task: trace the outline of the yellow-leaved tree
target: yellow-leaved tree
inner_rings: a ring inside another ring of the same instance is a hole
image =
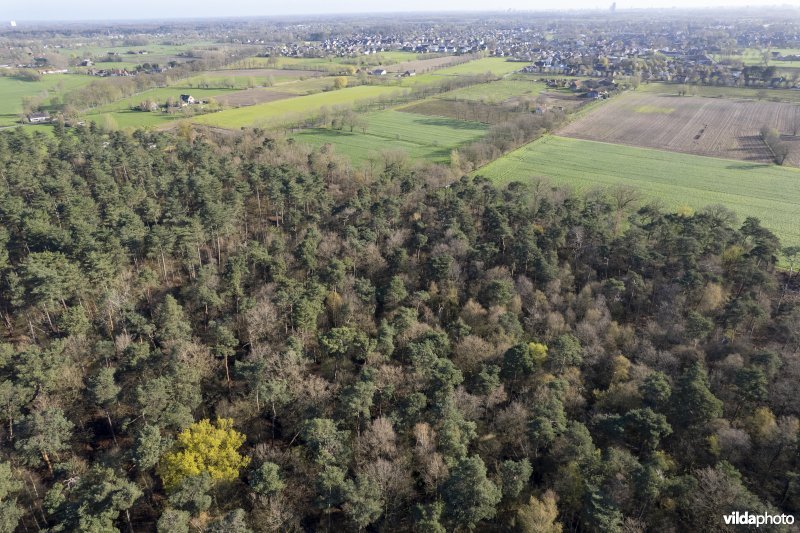
[[[215,481],[231,481],[237,478],[240,470],[249,464],[250,458],[240,454],[238,450],[245,441],[245,435],[233,429],[233,419],[218,419],[214,425],[206,418],[191,425],[178,435],[174,449],[163,456],[158,468],[158,472],[166,488],[170,489],[178,485],[186,478],[206,473]]]

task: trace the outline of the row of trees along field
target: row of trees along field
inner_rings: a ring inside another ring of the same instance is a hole
[[[800,314],[796,276],[775,269],[780,242],[754,218],[738,222],[721,206],[682,216],[631,202],[624,190],[580,195],[542,183],[498,189],[483,179],[452,176],[447,169],[392,159],[370,174],[355,172],[342,160],[254,130],[216,140],[185,128],[180,134],[104,132],[93,125],[47,136],[18,129],[0,132],[0,327],[0,531],[28,531],[364,531],[726,531],[720,516],[733,511],[798,513],[800,506],[798,447]]]

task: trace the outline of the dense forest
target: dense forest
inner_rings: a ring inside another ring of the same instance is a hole
[[[108,132],[94,125],[41,135],[14,128],[0,133],[0,531],[411,531],[630,532],[735,531],[721,520],[729,511],[799,513],[800,299],[792,262],[799,250],[783,250],[775,236],[753,219],[741,221],[720,205],[676,214],[619,189],[578,194],[543,181],[497,188],[486,180],[392,155],[359,171],[323,147],[313,151],[258,129],[225,136],[183,128],[176,133]]]

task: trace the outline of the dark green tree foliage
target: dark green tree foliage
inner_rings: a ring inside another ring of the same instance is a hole
[[[378,530],[717,531],[720,516],[735,509],[800,514],[800,460],[798,455],[800,312],[796,272],[776,269],[781,253],[797,258],[754,218],[735,228],[731,214],[714,205],[692,215],[668,213],[651,204],[621,212],[614,191],[596,191],[584,196],[533,179],[499,188],[482,178],[454,176],[451,170],[388,156],[359,171],[328,149],[311,149],[256,129],[218,137],[214,131],[110,133],[97,126],[63,129],[48,137],[15,127],[0,135],[0,530],[125,531]],[[228,483],[192,476],[168,492],[153,473],[181,430],[200,419],[232,418],[253,466]]]
[[[73,425],[64,415],[61,409],[53,407],[34,411],[23,422],[19,437],[16,442],[16,448],[22,453],[22,458],[35,465],[43,461],[51,472],[54,460],[60,460],[60,453],[68,448],[73,429]]]
[[[661,409],[666,406],[671,394],[671,388],[666,376],[661,372],[655,372],[646,377],[644,381],[639,387],[639,391],[645,404],[654,409]]]
[[[183,309],[172,295],[167,295],[157,311],[156,316],[157,333],[158,337],[161,342],[169,342],[187,340],[191,335],[191,326],[186,317]]]
[[[226,514],[222,517],[212,522],[206,529],[209,533],[252,533],[252,529],[247,524],[245,511],[241,509],[236,509]]]
[[[501,465],[500,470],[501,486],[503,497],[511,499],[516,498],[523,490],[532,474],[532,468],[530,462],[525,458],[520,461],[506,460]]]
[[[212,503],[212,496],[209,494],[213,486],[213,482],[208,474],[202,474],[202,475],[185,478],[172,492],[169,496],[169,504],[174,507],[185,511],[194,516],[209,509]]]
[[[157,525],[157,531],[160,533],[189,533],[189,521],[191,517],[190,513],[186,511],[169,508],[166,508],[158,520]]]
[[[453,526],[469,529],[474,529],[481,521],[493,518],[496,512],[496,506],[501,498],[501,491],[494,483],[487,478],[486,468],[480,457],[474,456],[461,459],[453,468],[447,481],[442,489],[442,494],[445,504],[445,515]]]
[[[444,505],[439,501],[426,505],[418,505],[415,511],[416,519],[414,526],[418,531],[426,533],[445,533],[447,530],[445,526],[441,524]]]
[[[278,465],[270,462],[264,462],[261,466],[252,473],[250,480],[250,486],[256,493],[262,496],[270,496],[280,493],[285,487],[285,483],[281,478]]]
[[[145,471],[155,467],[163,454],[169,447],[171,443],[167,438],[161,436],[161,432],[158,427],[149,425],[142,426],[137,435],[132,450],[133,460],[137,467],[141,471]]]
[[[125,521],[130,524],[130,509],[143,493],[136,485],[118,472],[108,468],[96,467],[86,474],[81,476],[72,490],[66,491],[58,484],[50,491],[56,491],[57,495],[48,495],[51,502],[58,504],[49,506],[48,511],[51,518],[56,524],[55,529],[61,531],[116,531],[114,524],[120,520],[121,515],[125,517]]]
[[[335,421],[328,419],[313,419],[306,423],[302,431],[302,435],[311,459],[315,462],[322,465],[330,465],[344,462],[349,454],[347,442],[347,432],[338,430]]]
[[[675,389],[670,398],[673,419],[679,427],[684,428],[704,424],[722,415],[722,403],[712,392],[709,388],[707,375],[704,368],[698,363],[693,363],[684,373],[678,381]]]
[[[379,518],[383,511],[384,505],[380,488],[375,481],[365,476],[357,476],[354,481],[348,481],[344,490],[344,503],[343,508],[345,512],[349,517],[360,529],[364,528],[373,523]]]
[[[25,511],[17,504],[17,492],[22,489],[22,483],[14,477],[10,464],[4,462],[0,464],[0,530],[5,531],[14,531]]]

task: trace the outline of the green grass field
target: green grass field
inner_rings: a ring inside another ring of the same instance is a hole
[[[745,65],[750,66],[755,65],[760,66],[764,66],[764,53],[769,54],[768,57],[767,65],[779,68],[800,68],[800,61],[782,61],[771,59],[771,52],[777,52],[784,56],[795,55],[800,55],[800,49],[772,48],[768,50],[761,50],[753,48],[746,48],[742,54],[729,56],[720,54],[715,56],[715,60],[725,60],[740,61]]]
[[[276,84],[271,89],[277,92],[286,93],[291,93],[299,95],[304,95],[316,93],[327,90],[333,87],[334,82],[332,77],[317,77],[301,80],[296,80]]]
[[[176,114],[172,115],[163,113],[125,110],[116,112],[100,113],[95,113],[84,116],[83,119],[88,123],[93,121],[102,126],[108,126],[114,129],[122,129],[155,128],[181,118],[186,118],[181,114]],[[110,124],[108,120],[110,117]]]
[[[279,57],[276,62],[270,61],[270,58],[262,57],[250,57],[225,66],[224,70],[233,69],[265,69],[269,68],[286,69],[312,70],[327,71],[337,71],[341,69],[341,64],[334,58],[297,58]]]
[[[58,54],[71,59],[95,58],[100,59],[107,57],[108,52],[117,53],[122,62],[137,65],[145,63],[164,63],[184,51],[219,48],[221,46],[210,41],[194,41],[189,43],[176,45],[152,43],[138,46],[115,46],[91,45],[61,48],[57,50]],[[128,54],[127,51],[138,51],[145,50],[148,54]],[[103,67],[112,64],[104,62]]]
[[[356,128],[353,132],[324,129],[306,130],[294,135],[297,140],[317,146],[329,143],[333,145],[337,153],[348,156],[355,164],[360,164],[384,150],[403,150],[416,159],[424,159],[435,162],[449,163],[451,150],[461,145],[478,139],[485,134],[486,128],[483,124],[388,110],[363,115],[369,125],[365,134]]]
[[[181,80],[181,84],[188,87],[212,88],[217,87],[227,87],[231,85],[237,89],[242,89],[260,86],[267,86],[267,82],[276,85],[286,83],[294,83],[300,81],[307,81],[309,79],[299,80],[297,75],[291,74],[282,75],[279,70],[267,69],[252,69],[247,71],[241,70],[231,72],[237,72],[237,75],[226,75],[221,71],[215,71],[211,73],[202,74]],[[333,82],[331,78],[327,78],[327,83],[331,86]]]
[[[755,216],[782,239],[782,245],[800,245],[800,169],[705,157],[551,136],[546,136],[509,154],[475,171],[500,185],[513,181],[523,181],[543,176],[557,184],[570,186],[579,191],[599,187],[630,186],[636,188],[648,199],[660,199],[671,209],[687,206],[697,209],[711,204],[722,204],[737,212],[741,221],[748,216]]]
[[[435,71],[436,74],[445,75],[462,75],[481,74],[489,72],[497,76],[502,76],[511,73],[524,67],[528,63],[511,62],[501,57],[486,57],[458,65],[442,69]]]
[[[511,62],[507,61],[503,58],[495,57],[487,57],[448,67],[412,77],[402,79],[401,84],[405,86],[410,86],[430,83],[434,83],[441,80],[443,76],[466,76],[484,74],[488,72],[495,76],[500,77],[507,75],[525,66],[525,63]]]
[[[181,85],[168,87],[151,89],[100,107],[92,111],[92,114],[129,110],[133,106],[139,105],[142,101],[152,100],[162,104],[171,98],[177,101],[181,94],[190,94],[197,99],[204,100],[236,91],[236,89],[201,89],[188,87]]]
[[[95,79],[88,76],[65,74],[44,75],[40,81],[25,81],[10,77],[0,77],[0,126],[7,126],[16,124],[22,111],[22,99],[27,96],[37,96],[47,93],[48,98],[57,95],[62,95],[69,91],[91,83]]]
[[[439,96],[439,98],[463,100],[469,100],[480,101],[493,104],[501,103],[511,98],[524,95],[535,96],[548,88],[544,83],[534,81],[512,80],[505,79],[487,83],[483,83],[451,91]]]
[[[327,72],[338,72],[348,65],[356,66],[361,65],[376,65],[381,64],[386,65],[418,59],[418,54],[400,51],[390,51],[377,54],[365,55],[349,58],[330,57],[310,58],[277,57],[277,61],[270,61],[270,58],[262,57],[250,57],[229,65],[226,69],[278,68],[283,69],[317,70]]]
[[[114,126],[120,129],[156,127],[180,118],[186,118],[181,114],[168,114],[157,112],[144,112],[136,110],[131,110],[131,106],[135,106],[146,100],[152,100],[164,105],[168,98],[178,99],[181,94],[188,93],[200,100],[204,100],[235,91],[231,89],[199,89],[180,86],[173,87],[152,89],[143,92],[94,109],[84,115],[83,119],[88,122],[94,121],[102,125],[106,124],[107,116],[111,118]]]
[[[314,113],[323,107],[348,106],[358,102],[377,98],[383,95],[395,94],[400,90],[396,87],[372,86],[367,85],[287,99],[234,109],[227,110],[194,118],[192,122],[227,128],[237,128],[249,126],[278,126],[296,121]]]

